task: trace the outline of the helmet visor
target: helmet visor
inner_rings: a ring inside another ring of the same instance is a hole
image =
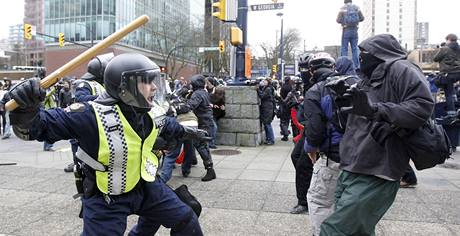
[[[120,92],[119,96],[124,103],[135,107],[142,108],[151,108],[154,104],[154,100],[158,89],[156,84],[160,84],[160,72],[158,68],[154,70],[130,71],[122,72],[122,78],[120,86]]]

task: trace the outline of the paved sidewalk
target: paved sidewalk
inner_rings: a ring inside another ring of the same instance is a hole
[[[294,180],[294,171],[290,158],[290,153],[293,147],[292,142],[280,142],[278,136],[276,145],[253,148],[229,147],[219,146],[219,150],[228,149],[241,151],[241,154],[231,156],[213,155],[218,180],[202,183],[199,178],[205,173],[201,163],[192,169],[191,177],[187,178],[180,177],[179,168],[175,169],[170,185],[175,186],[185,183],[201,202],[204,208],[200,220],[205,235],[311,235],[309,224],[308,215],[294,215],[287,213],[296,203]],[[75,192],[73,175],[64,173],[63,169],[71,160],[70,145],[65,140],[56,144],[57,152],[43,152],[41,142],[24,142],[14,137],[7,140],[0,140],[0,163],[17,162],[15,166],[0,166],[0,234],[13,235],[79,235],[82,228],[82,221],[77,217],[81,203],[71,197]],[[460,170],[451,168],[438,167],[417,173],[420,184],[414,189],[401,189],[394,204],[377,227],[377,235],[460,235]],[[460,154],[456,154],[445,167],[460,167]],[[134,223],[137,216],[130,216],[128,230]],[[162,228],[158,235],[169,235],[169,231]]]

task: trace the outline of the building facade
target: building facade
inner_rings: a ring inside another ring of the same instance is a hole
[[[42,33],[44,32],[44,0],[25,0],[24,9],[24,23],[30,24],[34,26],[37,32]],[[39,35],[35,35],[32,40],[25,40],[24,43],[26,60],[28,66],[42,66],[44,63],[45,49],[45,45],[44,38]]]
[[[364,22],[360,25],[363,39],[379,34],[386,33],[392,34],[397,39],[405,49],[409,51],[414,49],[416,45],[416,39],[415,32],[417,13],[417,0],[367,0],[363,2],[362,11],[365,18]]]
[[[417,22],[416,25],[416,41],[417,47],[422,47],[429,43],[429,23],[427,22]]]
[[[73,45],[71,41],[90,46],[102,40],[143,14],[148,15],[150,19],[148,23],[125,37],[109,50],[116,53],[131,52],[139,52],[149,57],[161,66],[165,66],[167,55],[174,51],[173,55],[178,56],[192,65],[196,50],[188,48],[181,50],[176,50],[176,48],[190,44],[190,39],[194,25],[191,19],[192,14],[204,16],[204,0],[154,0],[44,0],[45,24],[44,33],[58,38],[59,33],[64,33],[66,41],[65,47],[60,48],[57,41],[52,38],[47,38],[47,54],[54,54],[58,51],[72,56],[84,50],[81,46]],[[54,63],[50,62],[51,58],[47,58],[47,65],[54,67]],[[82,74],[85,69],[82,65],[77,74]]]

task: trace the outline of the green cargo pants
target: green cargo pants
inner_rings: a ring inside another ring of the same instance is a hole
[[[399,181],[389,181],[374,176],[351,173],[343,170],[339,176],[335,197],[335,212],[327,218],[322,224],[320,230],[320,236],[327,236],[356,235],[362,236],[369,235],[375,235],[375,226],[393,203],[399,188]]]

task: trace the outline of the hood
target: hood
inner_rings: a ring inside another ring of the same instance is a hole
[[[359,49],[363,49],[379,59],[385,61],[385,64],[389,64],[396,60],[405,59],[407,58],[406,51],[402,48],[400,44],[392,35],[388,34],[380,34],[366,39],[359,44]]]
[[[349,58],[345,56],[340,56],[342,57],[337,58],[336,63],[336,69],[339,74],[344,75],[356,75],[355,69],[353,63]]]
[[[448,44],[448,47],[455,51],[460,51],[460,47],[458,43],[456,42],[452,42]]]
[[[191,85],[194,91],[195,90],[200,89],[204,89],[206,84],[205,77],[202,75],[196,74],[198,75],[193,75],[190,80],[191,80]]]
[[[314,73],[311,79],[312,81],[313,79],[313,83],[316,83],[324,80],[333,75],[335,75],[335,71],[329,68],[318,68]]]

